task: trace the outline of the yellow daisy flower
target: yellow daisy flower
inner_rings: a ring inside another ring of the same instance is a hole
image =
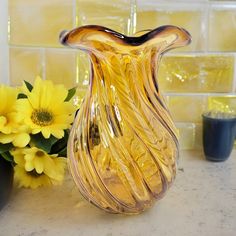
[[[27,127],[22,125],[16,115],[15,107],[17,99],[18,90],[1,84],[0,89],[0,99],[1,103],[0,110],[0,143],[7,144],[5,143],[10,143],[12,142],[14,146],[19,147],[24,147],[29,143],[30,139],[30,137],[28,133]]]
[[[40,174],[39,174],[35,171],[27,172],[24,168],[19,165],[16,165],[14,168],[14,176],[15,180],[18,184],[19,187],[23,187],[35,189],[41,186],[49,186],[56,183],[45,174],[44,173]]]
[[[69,128],[73,120],[73,114],[75,110],[75,106],[73,106],[72,102],[65,102],[66,96],[67,98],[68,90],[62,85],[55,85],[50,81],[44,81],[39,77],[37,77],[34,84],[32,91],[27,93],[27,99],[18,99],[16,105],[18,118],[23,119],[24,123],[30,127],[32,134],[36,134],[41,132],[44,137],[49,138],[51,134],[57,138],[62,138],[64,135],[64,130]]]
[[[11,152],[12,156],[13,155],[15,163],[19,166],[25,169],[25,171],[30,172],[34,171],[34,173],[39,175],[44,174],[48,176],[50,178],[55,181],[62,182],[64,177],[64,172],[66,164],[66,162],[65,158],[60,157],[56,157],[56,155],[50,155],[45,152],[42,150],[35,147],[30,147],[32,148],[28,148],[16,149]]]
[[[0,88],[0,99],[1,103],[0,110],[0,132],[4,134],[9,134],[16,130],[17,124],[15,118],[15,105],[17,98],[17,90],[13,88],[3,85],[1,85]]]

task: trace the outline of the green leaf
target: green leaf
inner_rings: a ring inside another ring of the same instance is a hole
[[[58,140],[57,138],[51,135],[48,139],[44,138],[42,134],[40,132],[39,134],[33,135],[31,135],[31,140],[36,146],[36,147],[41,149],[48,153],[50,153],[52,147]]]
[[[6,161],[13,162],[13,156],[9,153],[11,152],[3,152],[5,153],[1,153],[1,155]]]
[[[66,153],[68,139],[69,137],[69,130],[65,130],[65,134],[63,138],[58,140],[52,147],[51,150],[50,154],[57,154],[61,155],[65,156],[66,154],[64,155],[64,153]]]
[[[0,154],[4,153],[8,151],[12,148],[13,148],[13,144],[11,143],[5,144],[1,144],[0,142]]]
[[[24,82],[27,88],[30,92],[32,91],[33,87],[30,83],[24,80]]]
[[[67,146],[65,146],[58,154],[59,157],[67,157]]]
[[[68,90],[68,94],[65,100],[65,102],[70,101],[73,96],[75,95],[76,91],[76,87],[75,87],[73,88],[72,88]]]
[[[24,93],[19,93],[17,97],[17,99],[22,99],[27,98],[27,95],[23,94]]]

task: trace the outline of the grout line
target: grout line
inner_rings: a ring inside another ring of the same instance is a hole
[[[39,45],[41,46],[24,45],[17,45],[9,43],[9,46],[12,48],[18,48],[29,49],[33,49],[31,50],[36,49],[46,49],[44,48],[53,49],[64,49],[64,47],[56,47],[50,46],[52,47],[48,46]]]
[[[79,80],[80,69],[79,66],[79,53],[77,53],[76,56],[76,63],[75,67],[76,73],[76,85],[78,85],[80,81]]]
[[[160,1],[153,0],[155,1],[138,1],[138,2],[140,5],[142,10],[146,11],[151,9],[154,10],[164,11],[168,10],[175,11],[187,11],[185,10],[191,11],[195,11],[202,7],[205,3],[206,2],[191,1],[190,5],[189,2],[190,1],[178,1],[174,6],[173,2],[168,2],[164,0],[162,1],[158,0]]]
[[[210,17],[210,13],[211,3],[207,2],[206,5],[205,14],[204,18],[205,18],[203,21],[203,25],[205,22],[205,31],[204,33],[205,37],[204,41],[205,39],[205,51],[208,52],[209,52],[209,31],[210,27],[209,29]]]
[[[42,49],[40,50],[41,52],[41,57],[42,63],[41,61],[42,69],[42,75],[41,75],[43,80],[46,80],[46,54],[45,56],[46,52],[46,49]]]
[[[192,125],[199,124],[197,122],[185,121],[187,122],[183,121],[175,121],[175,124],[181,124],[179,125],[185,124]]]
[[[232,51],[233,52],[221,51],[195,51],[189,52],[191,51],[186,52],[182,51],[184,52],[169,52],[164,54],[164,56],[168,55],[169,56],[203,56],[214,55],[218,56],[216,55],[223,56],[231,56],[236,54],[236,52]]]
[[[225,9],[229,9],[236,8],[236,3],[235,5],[234,1],[211,1],[211,5],[212,5],[214,9],[220,10]]]
[[[1,27],[0,43],[0,83],[9,84],[10,84],[10,80],[9,73],[10,72],[9,67],[9,57],[8,38],[8,12],[4,9],[8,9],[8,1],[6,0],[1,0],[0,3],[0,29]]]
[[[51,47],[35,46],[19,45],[9,45],[10,48],[22,49],[27,50],[45,50],[43,49],[48,50],[61,51],[74,52],[79,52],[75,49],[64,47]]]
[[[5,46],[6,47],[5,50],[5,56],[3,57],[5,61],[5,72],[6,84],[10,84],[11,82],[10,77],[11,73],[10,68],[10,49],[7,43]]]
[[[11,83],[10,78],[11,74],[10,67],[10,49],[9,45],[10,39],[10,29],[11,29],[10,25],[11,23],[9,13],[9,9],[8,5],[7,6],[7,35],[6,50],[7,50],[6,57],[6,62],[7,60],[6,67],[6,78],[7,84],[10,84]],[[9,4],[8,1],[6,2],[8,3],[6,4]]]
[[[133,35],[136,33],[136,29],[137,17],[137,1],[135,0],[130,0],[130,18],[128,22],[128,28],[127,26],[128,35],[132,36]]]
[[[215,93],[217,92],[213,93],[185,93],[181,92],[183,93],[179,92],[180,93],[176,92],[163,92],[161,93],[165,96],[187,96],[185,97],[190,96],[202,96],[206,97],[211,96],[231,96],[235,97],[236,95],[236,93]]]
[[[233,75],[233,80],[232,87],[232,91],[235,95],[236,89],[236,55],[234,56],[234,60]]]
[[[77,17],[77,0],[73,0],[73,7],[72,11],[73,23],[73,28],[77,27],[78,22]]]
[[[9,1],[5,1],[7,2],[7,8],[6,6],[7,12],[6,20],[7,26],[7,39],[5,47],[6,46],[7,51],[5,57],[6,55],[6,62],[7,60],[6,67],[6,80],[7,84],[10,84],[11,82],[10,78],[11,74],[10,67],[10,49],[9,45],[10,39],[11,23],[10,19],[9,6]]]

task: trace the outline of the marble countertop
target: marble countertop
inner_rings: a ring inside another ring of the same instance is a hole
[[[69,176],[61,187],[43,188],[36,190],[20,189],[14,188],[9,204],[0,212],[0,236],[67,236],[155,236],[153,235],[166,236],[232,236],[236,236],[236,150],[234,150],[230,157],[226,162],[220,163],[214,163],[205,160],[202,152],[190,151],[182,151],[180,157],[176,181],[165,197],[157,203],[154,207],[142,214],[133,216],[112,215],[104,212],[96,208],[83,200]]]

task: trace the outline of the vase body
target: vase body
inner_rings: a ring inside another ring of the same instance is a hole
[[[6,161],[0,154],[0,211],[9,199],[12,188],[13,182],[13,168],[10,162]]]
[[[100,26],[84,26],[61,34],[60,39],[63,44],[75,48],[87,51],[91,61],[91,71],[90,86],[72,127],[68,144],[68,152],[69,164],[72,175],[82,194],[86,199],[98,207],[112,213],[134,214],[139,213],[150,207],[156,200],[161,198],[174,180],[176,172],[176,160],[178,156],[178,147],[177,132],[159,89],[156,72],[161,56],[166,50],[180,46],[184,46],[190,42],[190,36],[185,30],[172,26],[161,27],[139,37],[127,37],[111,30]]]

